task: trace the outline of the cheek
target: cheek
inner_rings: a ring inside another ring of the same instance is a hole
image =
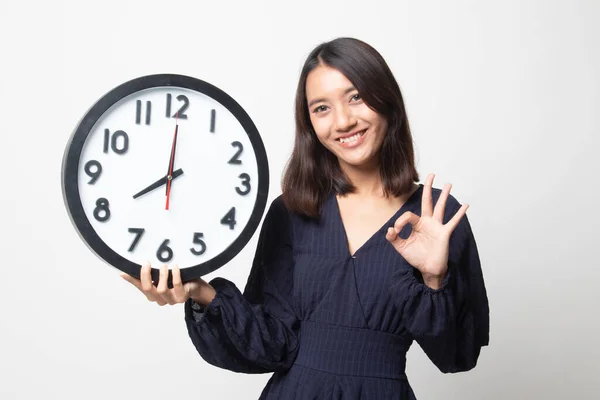
[[[380,141],[383,141],[384,138],[387,134],[388,129],[388,125],[386,121],[381,121],[379,124],[378,128],[380,139]]]
[[[335,151],[334,148],[333,144],[328,133],[328,131],[319,131],[318,128],[314,128],[315,130],[316,136],[318,141],[327,149],[331,151]]]
[[[320,143],[325,147],[327,148],[331,148],[331,143],[328,141],[326,136],[322,135],[319,135],[317,132],[317,138]]]
[[[311,119],[312,126],[314,131],[316,134],[318,139],[322,142],[327,139],[329,130],[327,126],[326,122],[324,118],[321,118],[317,119]]]
[[[383,137],[387,134],[388,126],[387,121],[379,116],[375,114],[375,115],[371,117],[372,124],[376,129],[377,134],[379,140],[383,140]]]

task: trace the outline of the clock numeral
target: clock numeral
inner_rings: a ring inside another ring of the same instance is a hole
[[[243,190],[238,187],[235,188],[236,192],[241,195],[246,195],[250,192],[251,188],[250,183],[250,177],[247,173],[243,173],[238,176],[242,179],[241,185],[246,189],[244,190]]]
[[[216,114],[216,110],[215,109],[211,109],[211,117],[210,128],[210,132],[213,133],[215,132]]]
[[[130,252],[134,251],[139,241],[144,233],[145,229],[141,228],[130,228],[129,227],[128,232],[133,233],[136,235],[131,245],[128,250]]]
[[[202,255],[206,250],[206,245],[204,241],[203,240],[203,233],[201,233],[195,232],[193,238],[193,243],[199,245],[201,249],[197,249],[193,247],[189,250],[195,255]]]
[[[180,95],[175,98],[179,101],[184,103],[183,104],[176,113],[172,114],[171,113],[172,95],[168,92],[166,103],[166,118],[175,118],[176,116],[180,119],[187,119],[185,112],[189,106],[189,99],[184,95]]]
[[[129,143],[129,138],[126,132],[119,130],[115,132],[111,135],[109,129],[105,129],[104,140],[104,153],[108,153],[109,149],[109,145],[114,152],[118,154],[123,154],[127,152]],[[119,138],[123,138],[120,147],[119,145]]]
[[[136,104],[136,124],[139,125],[141,124],[142,114],[142,101],[137,99]],[[150,125],[151,117],[151,101],[146,101],[145,120],[145,125]]]
[[[89,160],[85,165],[84,170],[87,175],[90,176],[91,180],[87,183],[90,184],[95,184],[102,172],[102,167],[100,163],[96,160]]]
[[[243,151],[243,146],[240,142],[236,141],[235,141],[231,143],[232,147],[237,148],[238,150],[228,162],[230,164],[234,164],[238,165],[243,163],[242,162],[239,158],[239,157]]]
[[[232,207],[225,215],[221,220],[221,224],[225,225],[229,225],[230,229],[233,230],[236,223],[237,223],[235,219],[235,211],[236,213],[235,207]]]
[[[96,220],[100,222],[103,222],[107,221],[110,217],[109,201],[105,198],[99,198],[96,202],[96,206],[94,210],[93,214]]]
[[[159,261],[164,262],[169,262],[173,257],[173,251],[168,245],[170,241],[169,239],[165,239],[161,244],[158,249],[156,255]],[[163,254],[166,253],[166,256]]]

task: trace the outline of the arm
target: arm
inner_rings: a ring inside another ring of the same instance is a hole
[[[397,305],[402,312],[404,325],[411,336],[416,340],[433,363],[444,373],[466,371],[476,367],[481,348],[489,343],[489,307],[477,247],[467,216],[465,215],[450,238],[450,251],[448,263],[448,271],[440,288],[433,289],[424,284],[420,273],[412,267],[397,272],[393,289],[397,296]]]
[[[453,318],[449,323],[446,331],[438,337],[429,337],[425,335],[415,338],[419,344],[428,356],[442,372],[457,372],[470,370],[476,366],[481,348],[489,344],[489,306],[476,243],[468,220],[465,215],[464,232],[464,246],[458,262],[450,262],[450,275],[445,290],[453,292],[446,295],[455,300]]]
[[[289,368],[295,358],[298,347],[297,336],[299,325],[292,308],[292,288],[293,270],[292,247],[292,233],[290,217],[280,197],[274,201],[266,215],[259,238],[258,246],[249,277],[243,295],[232,282],[222,278],[215,278],[210,283],[215,289],[217,295],[205,306],[190,299],[185,303],[185,319],[190,337],[199,354],[210,364],[237,372],[254,373],[262,373]]]

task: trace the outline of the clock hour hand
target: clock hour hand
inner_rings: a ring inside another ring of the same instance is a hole
[[[147,187],[142,190],[134,195],[133,196],[134,200],[145,194],[162,186],[163,185],[167,184],[169,180],[167,175],[165,175],[165,176],[161,178]],[[183,174],[183,170],[181,168],[174,171],[173,171],[171,180],[173,180]]]

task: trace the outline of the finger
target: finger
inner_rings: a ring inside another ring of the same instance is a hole
[[[141,281],[138,279],[126,273],[121,273],[120,276],[125,280],[133,285],[138,289],[141,291],[142,290]]]
[[[169,270],[167,264],[162,264],[164,265],[160,268],[159,279],[156,290],[159,296],[163,298],[163,300],[168,301],[167,295],[169,290],[168,287],[168,274]]]
[[[396,220],[393,227],[390,227],[386,233],[386,239],[391,243],[399,250],[405,245],[406,239],[400,238],[399,234],[407,223],[414,225],[419,222],[419,217],[411,212],[405,212]]]
[[[406,211],[408,212],[404,212],[395,222],[394,225],[394,229],[397,235],[398,234],[402,231],[402,230],[406,224],[411,224],[414,228],[418,223],[420,219],[421,218],[417,215],[409,211]]]
[[[173,291],[175,295],[176,299],[181,299],[185,297],[185,291],[182,284],[181,277],[181,272],[177,264],[172,269],[172,273]]]
[[[469,204],[465,204],[460,207],[460,208],[445,226],[449,229],[449,232],[453,232],[456,227],[459,223],[460,221],[466,213],[467,209],[470,207]]]
[[[152,282],[151,273],[151,266],[148,261],[140,270],[140,279],[143,292],[149,295],[153,294],[154,290],[154,286]]]
[[[450,184],[445,184],[445,185],[436,204],[433,216],[435,220],[436,220],[443,224],[443,220],[445,212],[446,205],[452,185]]]
[[[395,244],[396,241],[398,240],[402,240],[395,231],[393,227],[389,227],[387,230],[386,234],[386,238],[390,243]]]
[[[177,303],[173,296],[173,290],[169,289],[168,286],[169,269],[167,264],[164,264],[161,268],[159,274],[159,280],[157,286],[157,293],[161,302],[156,301],[162,306],[166,304],[173,305]]]
[[[396,250],[400,252],[404,247],[406,243],[407,240],[400,237],[393,227],[389,227],[386,233],[386,239],[393,245]]]
[[[435,174],[431,173],[427,176],[424,186],[423,194],[422,199],[422,208],[421,215],[425,217],[431,216],[433,212],[432,209],[433,208],[432,203],[432,187]]]

